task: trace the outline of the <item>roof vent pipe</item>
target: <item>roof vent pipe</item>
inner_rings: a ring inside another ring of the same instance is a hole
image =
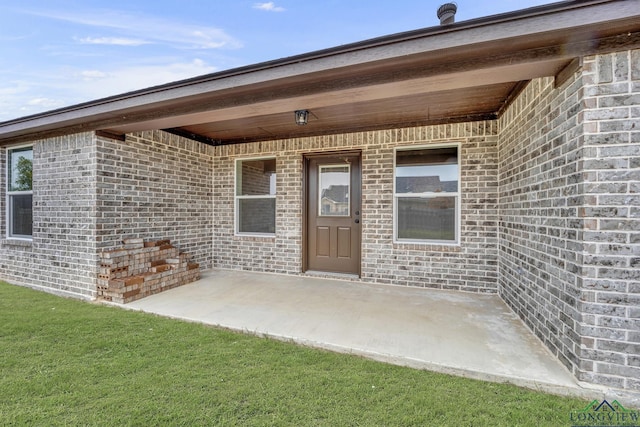
[[[457,3],[446,3],[439,7],[437,11],[437,15],[440,20],[440,25],[447,25],[455,23],[455,15],[457,11]]]

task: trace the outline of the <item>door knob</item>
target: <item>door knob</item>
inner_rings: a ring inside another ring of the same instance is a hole
[[[358,224],[360,223],[360,220],[359,219],[355,219],[355,223]]]

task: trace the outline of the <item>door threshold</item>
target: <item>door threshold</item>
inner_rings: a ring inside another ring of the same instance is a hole
[[[302,273],[305,275],[317,277],[337,279],[350,280],[357,280],[361,278],[358,274],[344,273],[334,272],[320,271],[312,270],[308,270]]]

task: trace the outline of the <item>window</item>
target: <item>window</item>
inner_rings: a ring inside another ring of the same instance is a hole
[[[458,242],[459,180],[459,159],[457,145],[448,147],[412,149],[397,149],[395,156],[395,207],[394,237],[398,241],[454,243]]]
[[[236,213],[236,234],[275,234],[276,174],[276,159],[265,159],[236,160],[236,195],[235,199]]]
[[[7,233],[9,238],[19,238],[30,239],[32,235],[32,178],[33,148],[32,146],[8,149],[7,164]]]

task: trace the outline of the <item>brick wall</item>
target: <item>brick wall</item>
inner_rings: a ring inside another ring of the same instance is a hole
[[[499,166],[500,174],[500,294],[525,322],[580,380],[601,385],[634,390],[640,389],[640,268],[640,106],[640,54],[637,50],[584,58],[583,66],[569,82],[554,90],[553,79],[539,79],[532,82],[500,120]]]
[[[290,157],[283,153],[276,155],[279,150],[284,149],[286,143],[274,141],[250,144],[217,147],[214,159],[213,176],[214,211],[213,220],[214,247],[213,252],[215,267],[296,274],[300,272],[301,248],[301,230],[295,226],[300,224],[299,220],[302,207],[300,200],[302,189],[300,179],[302,169],[301,158]],[[254,157],[258,154],[276,157],[276,237],[235,236],[234,221],[234,209],[235,158]],[[294,175],[298,177],[297,183],[293,179]]]
[[[537,79],[531,82],[500,119],[499,167],[500,175],[500,272],[499,283],[501,296],[556,356],[575,374],[580,371],[580,339],[578,332],[581,319],[580,308],[580,282],[582,245],[579,238],[584,222],[578,215],[578,208],[583,205],[580,170],[582,155],[582,79],[577,75],[561,87],[554,90],[554,78]]]
[[[180,250],[188,253],[204,268],[212,267],[212,230],[213,206],[211,173],[213,148],[204,144],[159,131],[128,135],[125,142],[101,137],[97,137],[97,245],[100,249],[117,247],[124,238],[140,238],[151,240],[170,239]]]
[[[6,239],[6,197],[0,198],[1,231],[0,264],[0,278],[13,283],[43,288],[49,291],[85,297],[95,298],[99,251],[118,246],[124,238],[162,239],[168,236],[181,251],[189,252],[204,268],[212,266],[212,194],[211,187],[212,147],[161,132],[130,135],[125,142],[95,136],[92,132],[33,142],[33,238],[31,242]],[[2,194],[6,194],[6,150],[2,150],[1,163]]]
[[[82,297],[94,297],[97,277],[97,266],[95,220],[95,207],[96,197],[95,182],[96,150],[94,136],[91,132],[69,136],[36,141],[33,144],[33,238],[31,242],[6,240],[6,150],[2,150],[1,162],[2,168],[0,175],[2,182],[0,206],[2,240],[0,250],[0,277],[8,282],[46,289],[47,291]]]
[[[581,328],[584,365],[579,378],[586,381],[622,388],[640,390],[640,50],[636,50],[585,58],[584,65],[584,188],[585,202],[578,215],[584,223],[584,261],[582,291],[583,324]]]
[[[362,279],[380,283],[485,292],[496,292],[497,284],[497,124],[493,122],[469,123],[327,136],[216,147],[214,162],[214,263],[216,267],[297,274],[302,272],[302,194],[303,154],[355,149],[362,150]],[[403,244],[393,244],[393,151],[395,147],[417,145],[441,144],[447,142],[461,142],[461,242],[460,246]],[[234,236],[234,160],[256,156],[275,156],[277,173],[276,195],[276,237]]]

